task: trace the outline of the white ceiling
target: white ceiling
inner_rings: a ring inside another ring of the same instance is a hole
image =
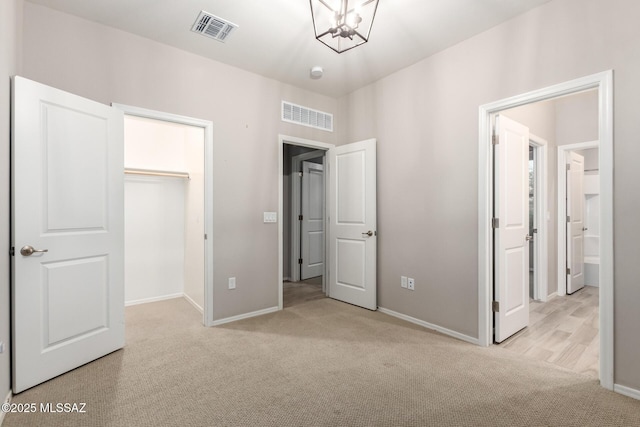
[[[551,0],[380,0],[369,42],[345,53],[337,54],[314,38],[309,0],[28,0],[36,3],[149,38],[206,57],[309,90],[335,97],[344,95],[542,4]],[[189,31],[201,9],[239,25],[226,42],[222,43]],[[312,80],[309,75],[311,66],[320,65],[325,69],[321,80]]]

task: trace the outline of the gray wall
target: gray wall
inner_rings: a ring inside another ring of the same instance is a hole
[[[478,185],[478,107],[487,103],[609,69],[615,69],[615,166],[614,171],[615,273],[615,383],[640,390],[640,336],[636,333],[640,320],[640,287],[637,279],[640,275],[640,228],[635,220],[640,209],[640,198],[637,188],[640,171],[635,165],[640,153],[637,99],[640,92],[640,28],[636,22],[640,12],[640,3],[635,0],[555,0],[387,77],[341,99],[340,111],[346,123],[344,138],[349,141],[378,137],[378,185],[379,221],[378,294],[380,306],[475,337],[478,333]],[[416,290],[410,293],[399,287],[400,274],[416,278]]]
[[[29,3],[24,2],[23,76],[106,104],[115,102],[213,121],[214,203],[214,318],[219,319],[278,306],[278,252],[277,224],[263,224],[263,211],[278,211],[278,133],[331,143],[335,143],[335,134],[280,121],[281,99],[336,114],[338,100],[306,91],[121,31]],[[237,290],[227,290],[227,277],[237,277]]]
[[[1,0],[0,5],[0,83],[0,146],[0,253],[4,254],[0,258],[0,341],[4,342],[5,350],[0,356],[0,400],[3,401],[10,389],[10,356],[11,352],[10,341],[10,284],[8,251],[10,247],[9,232],[9,184],[10,162],[10,77],[19,72],[21,44],[20,39],[20,24],[22,17],[22,2],[17,0]]]
[[[477,337],[477,235],[478,105],[608,69],[615,69],[615,347],[615,382],[640,390],[640,337],[635,333],[640,322],[638,277],[640,273],[640,230],[635,221],[640,204],[636,187],[640,172],[635,166],[640,150],[636,142],[640,129],[636,107],[640,84],[640,30],[636,24],[640,4],[635,0],[555,0],[338,100],[314,94],[126,33],[25,2],[24,49],[17,48],[19,42],[2,38],[0,79],[13,73],[19,62],[13,52],[23,52],[23,76],[105,103],[117,102],[214,121],[215,260],[214,308],[217,319],[277,305],[277,226],[262,224],[262,211],[277,211],[277,133],[334,143],[377,137],[378,141],[379,227],[379,305],[465,334]],[[337,127],[334,135],[284,123],[278,119],[281,98],[335,114]],[[3,0],[1,20],[3,35],[23,19]],[[408,292],[399,287],[399,275],[416,277],[416,291]],[[0,312],[7,305],[5,268],[0,288]],[[0,178],[2,209],[6,214],[6,171]],[[238,290],[226,290],[228,276],[238,277]],[[7,133],[0,134],[0,147],[6,155]],[[5,101],[0,117],[6,124],[7,114]],[[0,369],[3,381],[8,370],[3,364]],[[225,98],[226,103],[215,103],[215,95]],[[0,327],[9,325],[0,313]],[[21,0],[9,0],[11,5],[21,6]]]

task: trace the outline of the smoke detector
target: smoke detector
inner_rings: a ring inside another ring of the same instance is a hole
[[[310,77],[313,79],[320,79],[323,75],[323,68],[320,66],[315,66],[311,68],[310,73]]]

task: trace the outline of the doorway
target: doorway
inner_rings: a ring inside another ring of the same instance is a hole
[[[549,260],[547,215],[548,209],[548,190],[547,186],[548,180],[548,144],[546,140],[534,134],[530,134],[529,147],[529,207],[530,229],[529,235],[533,236],[530,246],[530,296],[533,300],[545,302],[548,297],[548,264]]]
[[[113,104],[125,113],[125,283],[126,305],[179,297],[183,297],[201,313],[203,325],[213,326],[212,302],[213,254],[212,228],[212,122],[123,105]],[[159,277],[149,277],[154,270]],[[158,270],[150,265],[162,266]]]
[[[558,201],[558,224],[568,223],[567,227],[558,227],[558,296],[574,293],[574,288],[583,287],[569,282],[576,277],[576,271],[581,274],[582,285],[599,283],[600,245],[600,233],[599,220],[600,214],[599,155],[599,140],[562,146],[558,146],[558,183],[557,187]],[[581,176],[580,193],[573,198],[575,202],[581,202],[581,209],[583,217],[578,225],[579,238],[581,242],[581,256],[571,256],[577,251],[570,242],[576,240],[576,236],[572,236],[572,225],[575,221],[575,215],[571,216],[570,189],[571,173],[570,159],[576,155],[583,158]],[[584,159],[588,155],[588,164]],[[589,269],[589,276],[587,279],[587,269]]]
[[[494,248],[492,222],[494,197],[492,189],[492,172],[494,165],[491,142],[492,130],[492,116],[507,109],[552,99],[593,89],[597,90],[600,151],[599,153],[600,169],[599,181],[601,193],[601,225],[599,246],[601,259],[600,268],[599,310],[600,352],[599,369],[601,386],[613,390],[613,262],[612,179],[613,175],[612,152],[613,131],[612,116],[612,93],[613,73],[609,71],[586,77],[485,105],[480,107],[479,206],[479,344],[487,346],[493,342],[493,299],[494,265],[493,254]]]
[[[283,250],[285,254],[282,267],[285,275],[283,279],[283,307],[290,307],[298,304],[328,296],[325,274],[325,214],[326,210],[324,193],[325,185],[325,158],[326,150],[286,143],[283,146],[283,169],[282,173],[283,183]]]
[[[331,298],[372,310],[377,310],[377,271],[376,255],[377,251],[376,148],[376,138],[336,146],[300,138],[278,135],[278,154],[279,164],[278,183],[279,199],[278,216],[283,219],[284,205],[284,153],[285,145],[301,146],[326,151],[328,171],[324,174],[325,188],[325,258],[324,269],[325,289]],[[279,309],[283,309],[284,247],[284,221],[278,221],[278,269]]]

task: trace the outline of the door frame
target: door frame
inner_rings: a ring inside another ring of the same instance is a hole
[[[203,324],[207,327],[213,326],[214,319],[213,312],[213,280],[214,276],[213,241],[213,152],[213,122],[206,120],[188,117],[116,103],[112,103],[112,106],[123,111],[125,115],[151,119],[196,127],[202,128],[204,132],[204,209],[205,255],[205,276],[204,291]]]
[[[491,225],[493,201],[492,179],[493,167],[491,138],[492,134],[492,117],[501,111],[520,106],[592,89],[598,89],[598,107],[600,149],[599,153],[601,201],[600,276],[600,300],[599,304],[600,322],[600,385],[610,390],[614,388],[613,366],[614,348],[613,344],[614,322],[614,310],[613,297],[614,287],[613,264],[614,260],[613,241],[613,70],[606,71],[479,106],[478,220],[478,343],[483,346],[489,346],[492,342],[493,252],[492,230]]]
[[[278,229],[278,282],[277,286],[278,292],[278,311],[283,309],[283,246],[284,237],[283,232],[284,227],[282,221],[284,209],[283,204],[284,204],[283,185],[284,180],[283,176],[284,170],[284,145],[286,144],[318,149],[326,152],[336,145],[322,142],[279,134],[278,137]],[[325,262],[323,276],[323,288],[328,290],[325,282],[327,277],[327,263]],[[325,260],[327,259],[327,245],[328,233],[325,232]],[[326,219],[328,216],[326,212],[327,208],[325,204],[325,230],[327,230],[327,223]],[[327,190],[327,174],[325,169],[325,195]]]
[[[534,300],[546,302],[548,298],[548,226],[546,217],[547,213],[547,203],[548,191],[547,187],[548,179],[548,148],[547,141],[531,133],[529,145],[534,148],[535,164],[535,199],[536,201],[535,212],[537,223],[537,231],[534,237]]]
[[[557,278],[558,282],[558,296],[562,296],[566,295],[567,284],[566,283],[567,278],[565,273],[567,266],[566,252],[567,226],[566,218],[567,214],[566,203],[566,198],[567,194],[566,187],[566,165],[568,157],[568,153],[572,151],[596,148],[600,147],[599,141],[590,141],[588,142],[578,143],[558,146],[557,161],[558,170],[557,189],[558,202],[557,200],[558,214],[557,221],[558,274]]]
[[[319,157],[324,157],[326,150],[316,150],[311,152],[305,153],[292,157],[291,172],[292,170],[291,195],[291,222],[290,227],[291,243],[291,266],[289,274],[291,281],[296,282],[300,280],[300,269],[295,267],[298,263],[300,256],[300,244],[301,234],[299,222],[294,221],[301,213],[301,189],[300,180],[295,178],[294,172],[298,171],[303,161]]]

